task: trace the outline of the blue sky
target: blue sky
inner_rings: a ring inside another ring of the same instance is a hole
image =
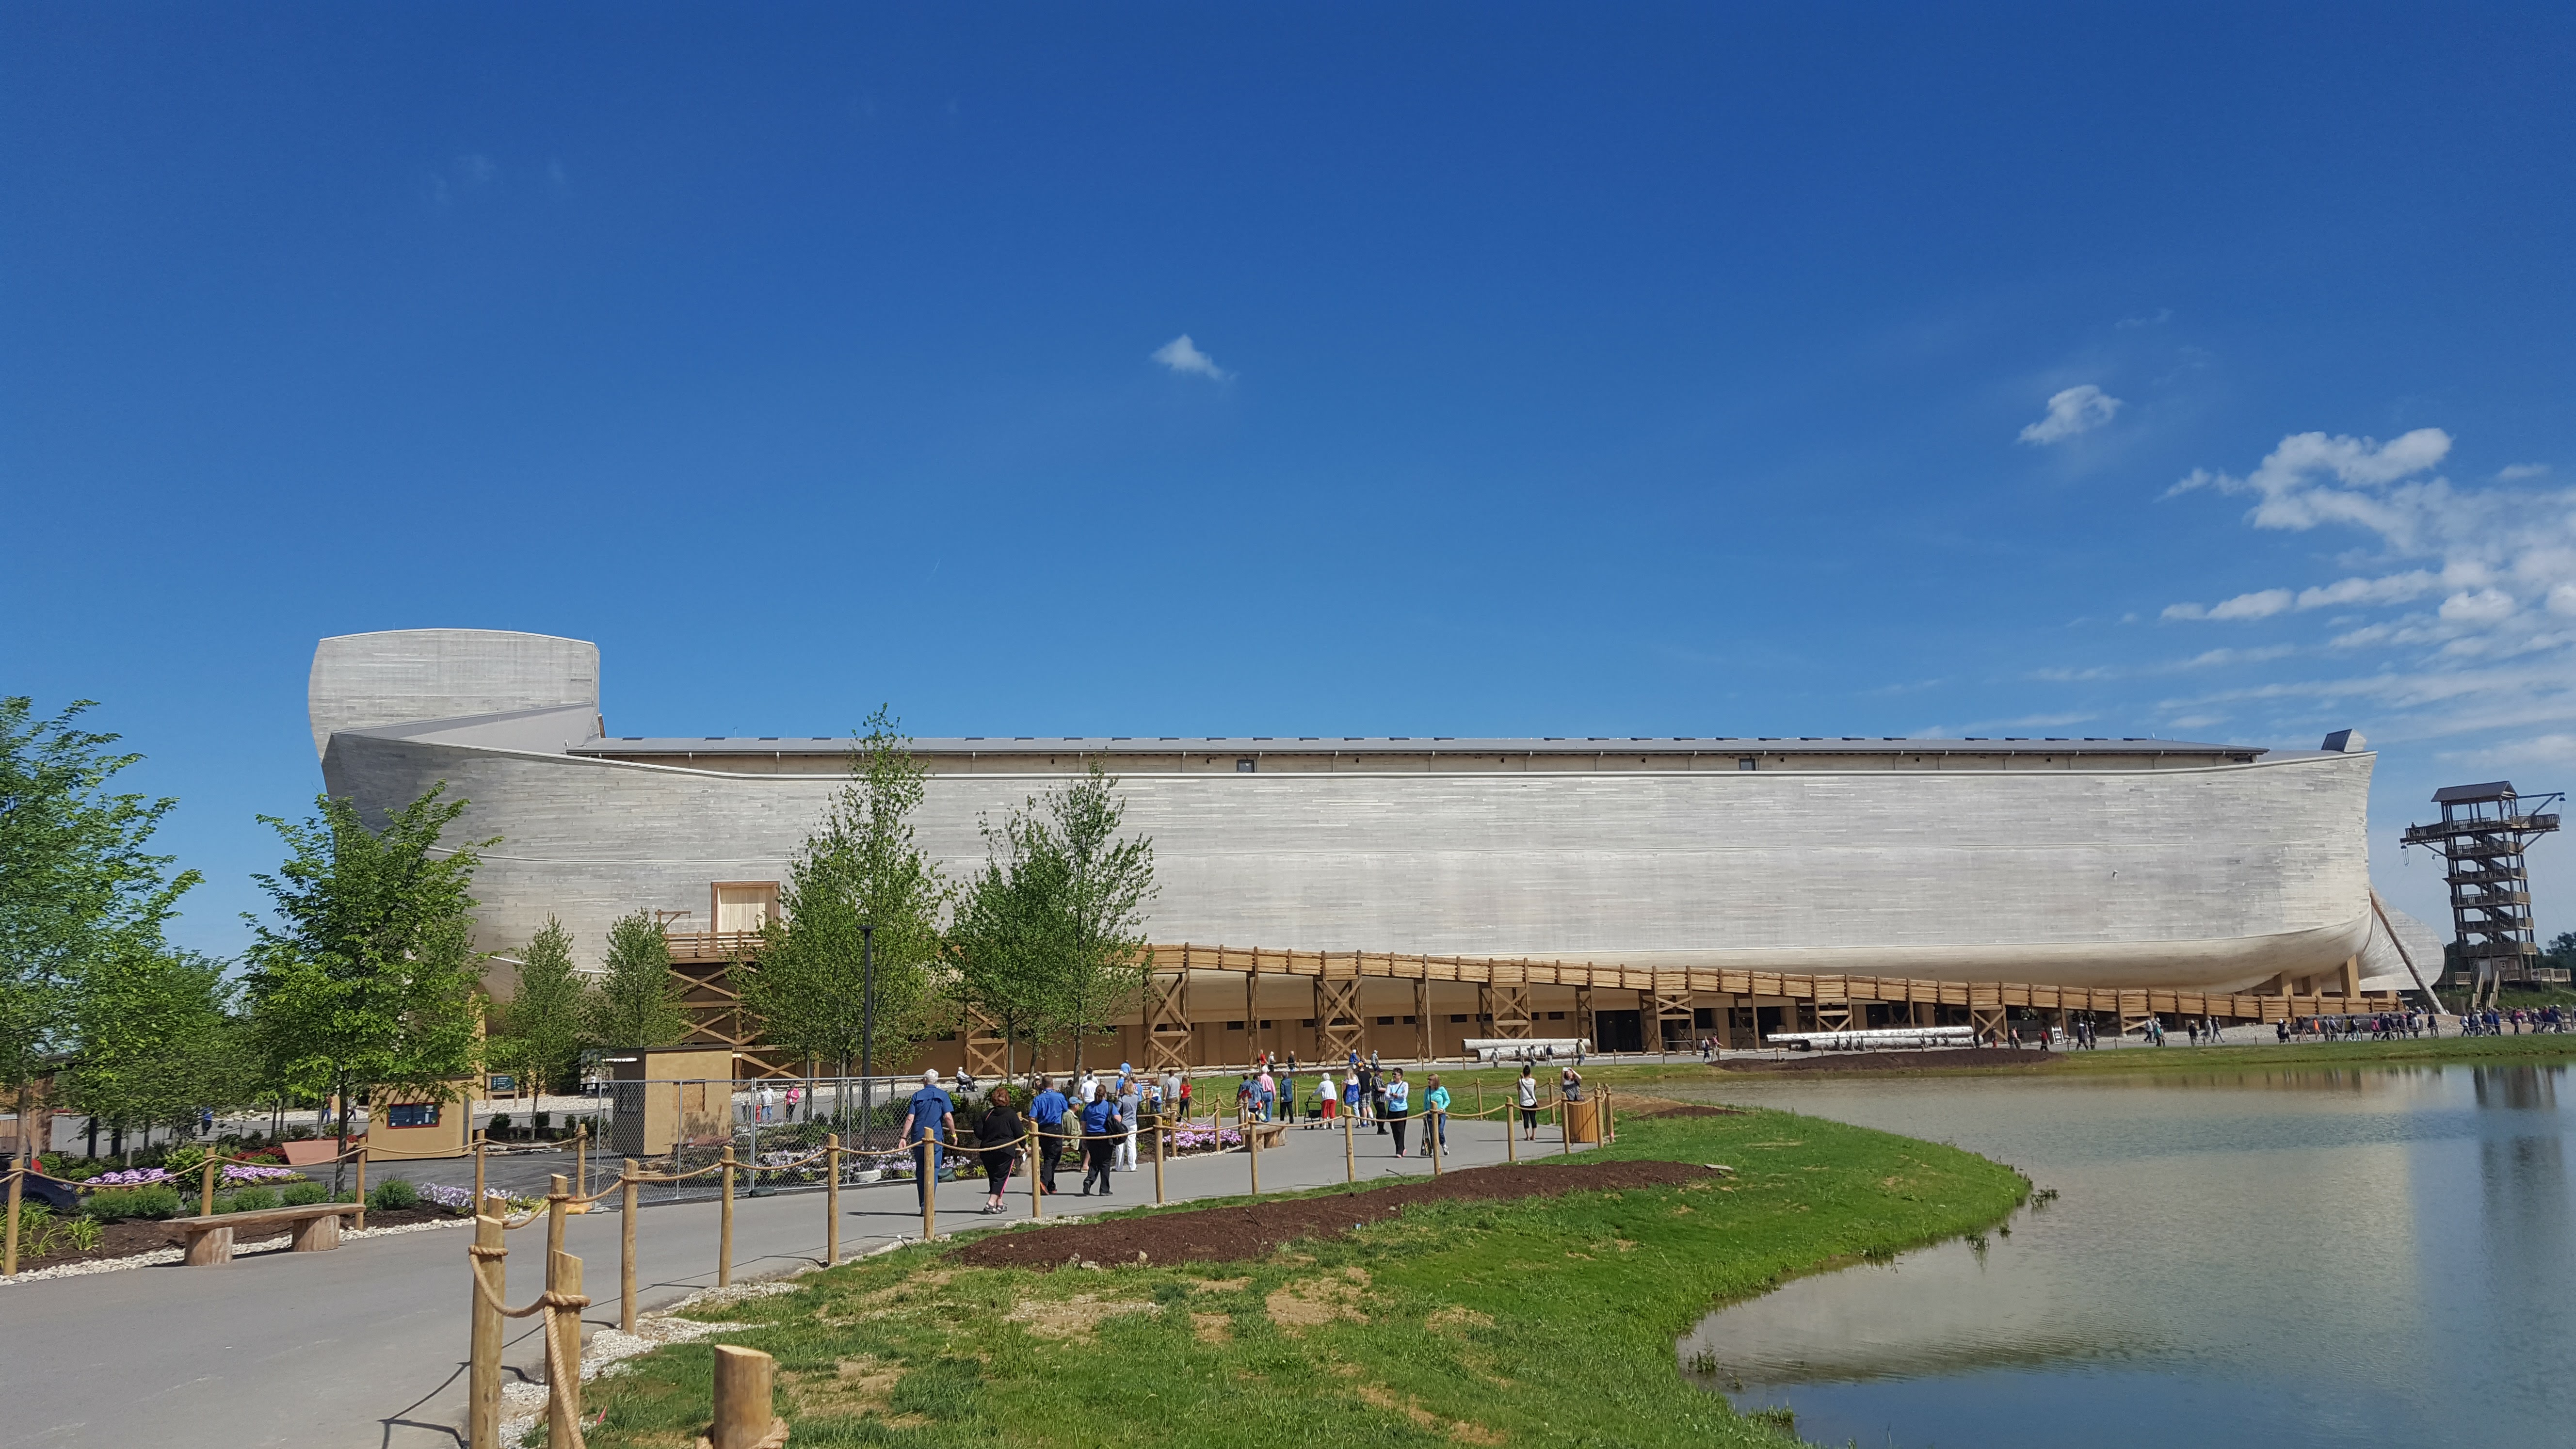
[[[52,706],[77,695],[149,758],[140,786],[182,797],[166,842],[209,874],[178,934],[228,952],[276,847],[252,816],[302,811],[319,785],[302,713],[312,643],[323,635],[430,624],[524,629],[598,640],[616,733],[836,733],[888,700],[917,734],[2159,734],[2303,748],[2348,725],[2382,748],[2372,847],[2383,889],[2438,920],[2436,872],[2393,846],[2435,784],[2508,775],[2532,790],[2576,783],[2576,19],[2568,7],[1596,7],[19,5],[0,13],[0,687]],[[2540,846],[2544,929],[2576,928],[2576,839]]]

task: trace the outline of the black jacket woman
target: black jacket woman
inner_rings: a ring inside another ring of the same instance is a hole
[[[988,1183],[988,1201],[982,1212],[997,1216],[1004,1211],[1005,1192],[1018,1150],[1026,1135],[1026,1123],[1013,1104],[1008,1088],[996,1088],[977,1126],[979,1153]]]

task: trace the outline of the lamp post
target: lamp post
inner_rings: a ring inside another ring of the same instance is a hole
[[[873,987],[872,922],[861,925],[863,964],[863,1033],[861,1062],[862,1074],[862,1142],[868,1148],[873,1148]]]

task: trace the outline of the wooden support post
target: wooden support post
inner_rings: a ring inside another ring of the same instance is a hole
[[[1435,1109],[1425,1114],[1423,1121],[1426,1136],[1429,1140],[1432,1175],[1437,1178],[1443,1172],[1443,1158],[1441,1142],[1446,1114]]]
[[[1158,1109],[1153,1130],[1154,1148],[1154,1184],[1156,1205],[1160,1206],[1165,1204],[1165,1150],[1166,1128],[1163,1112]]]
[[[1040,1160],[1047,1134],[1043,1125],[1030,1118],[1029,1123],[1029,1153],[1028,1176],[1033,1220],[1042,1218],[1044,1189],[1040,1167]]]
[[[837,1133],[827,1134],[824,1152],[827,1171],[827,1229],[826,1234],[827,1268],[837,1266],[840,1228],[840,1138]]]
[[[732,1262],[735,1157],[732,1145],[728,1141],[723,1150],[720,1169],[720,1205],[717,1286],[729,1286]]]
[[[712,1421],[706,1441],[712,1449],[755,1449],[765,1441],[784,1437],[774,1411],[774,1359],[770,1354],[728,1343],[713,1349]]]
[[[214,1211],[214,1192],[219,1163],[213,1149],[209,1147],[207,1157],[202,1165],[199,1216],[212,1216]],[[23,1158],[25,1144],[23,1136],[19,1144]]]
[[[638,1310],[636,1300],[638,1211],[639,1207],[638,1165],[633,1158],[623,1159],[621,1175],[620,1329],[630,1334],[634,1333]]]
[[[478,1207],[468,1261],[474,1268],[471,1304],[469,1363],[469,1428],[467,1449],[498,1449],[503,1344],[505,1329],[501,1295],[505,1290],[505,1226],[500,1220],[481,1212]]]
[[[1516,1098],[1507,1098],[1503,1119],[1506,1139],[1507,1163],[1517,1164],[1517,1146],[1520,1136]]]
[[[25,1167],[25,1142],[22,1134],[18,1144],[20,1149],[9,1176],[6,1195],[5,1245],[0,1245],[0,1277],[15,1277],[17,1273],[21,1205]]]
[[[574,1179],[578,1193],[586,1198],[589,1192],[589,1183],[587,1163],[587,1122],[576,1124],[575,1140],[576,1158],[576,1171]]]
[[[1355,1150],[1355,1142],[1353,1122],[1354,1114],[1347,1111],[1342,1114],[1342,1123],[1345,1134],[1346,1160],[1346,1182],[1356,1184]]]
[[[571,1444],[577,1442],[581,1417],[581,1322],[578,1310],[548,1309],[545,1328],[552,1336],[566,1372],[558,1378],[550,1359],[548,1371],[549,1402],[548,1407],[549,1444]],[[555,1252],[549,1257],[549,1291],[577,1296],[582,1293],[582,1260],[566,1252]]]
[[[1571,1137],[1570,1106],[1560,1090],[1556,1103],[1556,1114],[1559,1120],[1561,1144],[1561,1156],[1571,1156]]]
[[[1253,1118],[1247,1114],[1243,1120],[1243,1128],[1249,1164],[1251,1196],[1257,1199],[1260,1194],[1259,1158],[1260,1152],[1260,1134]]]
[[[474,1145],[474,1184],[473,1209],[477,1215],[482,1214],[486,1192],[486,1160],[484,1143],[478,1138]]]
[[[922,1241],[927,1244],[935,1239],[935,1202],[938,1173],[937,1125],[933,1124],[924,1128],[923,1136],[917,1148],[917,1181],[921,1193]]]

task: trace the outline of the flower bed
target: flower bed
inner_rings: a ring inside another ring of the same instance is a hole
[[[201,1182],[201,1170],[189,1170],[178,1173],[155,1167],[104,1173],[89,1178],[85,1185],[92,1188],[125,1188],[164,1184],[180,1186]],[[219,1171],[220,1182],[227,1184],[255,1183],[277,1184],[304,1180],[304,1175],[290,1168],[228,1163]]]

